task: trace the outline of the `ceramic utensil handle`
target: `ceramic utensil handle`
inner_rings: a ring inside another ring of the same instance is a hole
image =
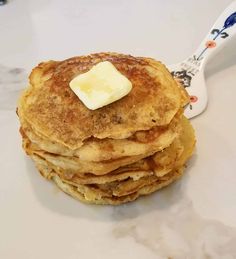
[[[219,17],[205,38],[201,43],[194,55],[194,60],[198,63],[199,67],[203,67],[206,63],[210,56],[211,56],[219,49],[229,41],[235,34],[236,36],[236,1],[233,1],[223,12]]]

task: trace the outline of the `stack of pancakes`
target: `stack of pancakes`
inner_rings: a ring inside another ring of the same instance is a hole
[[[45,178],[53,180],[64,192],[84,202],[100,204],[119,204],[131,201],[142,195],[151,193],[171,183],[181,176],[187,159],[191,156],[195,143],[194,132],[189,122],[183,115],[183,108],[188,101],[188,97],[184,89],[178,85],[164,65],[150,58],[138,58],[127,55],[112,53],[100,53],[86,56],[75,57],[61,62],[51,61],[39,64],[32,72],[29,78],[29,86],[20,98],[18,110],[21,126],[20,131],[23,138],[23,147],[28,155],[34,160],[39,171]],[[132,82],[132,90],[128,95],[115,102],[96,110],[89,110],[70,89],[69,84],[74,77],[91,69],[95,64],[106,60],[111,62],[118,70]]]

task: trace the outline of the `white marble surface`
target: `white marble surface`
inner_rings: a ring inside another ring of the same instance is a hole
[[[179,182],[153,195],[140,199],[133,203],[117,207],[84,205],[61,193],[50,183],[44,180],[36,171],[33,164],[25,155],[21,149],[21,142],[18,130],[19,125],[15,112],[16,101],[19,91],[27,84],[27,75],[32,67],[42,60],[54,59],[58,60],[68,57],[98,51],[106,51],[110,50],[138,55],[152,56],[166,63],[175,63],[190,55],[224,7],[232,1],[226,0],[193,1],[183,0],[174,1],[148,0],[86,0],[43,0],[39,1],[19,0],[9,0],[7,5],[0,7],[0,137],[1,144],[0,163],[0,259],[43,259],[47,258],[68,259],[84,258],[103,259],[118,258],[141,259],[167,258],[178,259],[200,259],[205,258],[222,259],[236,259],[236,141],[235,136],[236,128],[235,103],[236,89],[236,38],[208,64],[206,76],[210,99],[207,111],[192,121],[196,131],[198,141],[196,153],[189,165],[185,175]]]

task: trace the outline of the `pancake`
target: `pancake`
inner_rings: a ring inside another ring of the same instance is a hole
[[[120,166],[124,166],[138,161],[155,153],[155,151],[153,152],[140,155],[136,156],[125,157],[118,159],[111,160],[100,162],[96,162],[84,161],[77,158],[70,157],[60,156],[42,151],[35,150],[31,150],[27,148],[23,148],[26,150],[27,154],[31,155],[33,154],[38,156],[47,161],[56,167],[61,169],[67,173],[74,173],[78,174],[83,175],[87,173],[91,173],[95,175],[103,175],[108,173],[120,167]],[[28,146],[28,145],[24,139],[23,142],[23,146]]]
[[[151,171],[144,170],[137,168],[131,168],[129,171],[129,168],[124,167],[122,171],[118,169],[113,171],[108,174],[104,175],[96,175],[89,173],[83,174],[85,175],[70,173],[66,172],[56,167],[44,159],[34,154],[30,156],[34,161],[38,169],[46,179],[50,180],[55,174],[59,175],[64,181],[70,182],[76,184],[102,184],[111,182],[124,180],[128,178],[133,178],[131,179],[137,180],[141,178],[141,177],[154,175],[155,174]]]
[[[183,111],[181,109],[172,120],[169,125],[165,126],[153,127],[152,129],[145,131],[140,131],[136,132],[130,137],[126,139],[113,139],[109,138],[103,139],[97,139],[93,138],[85,141],[82,147],[75,150],[68,149],[67,147],[38,136],[29,124],[21,119],[21,132],[23,137],[30,139],[30,150],[42,150],[49,153],[77,158],[81,160],[97,162],[131,156],[137,156],[143,154],[155,152],[163,149],[167,146],[177,137],[181,129],[180,124],[180,119],[181,121]]]
[[[25,117],[38,132],[50,140],[64,145],[73,150],[81,147],[85,140],[92,137],[102,139],[106,138],[121,139],[127,138],[137,131],[146,130],[156,126],[168,125],[181,106],[181,94],[176,82],[164,65],[154,60],[146,58],[137,58],[127,55],[111,53],[100,53],[87,56],[75,57],[61,62],[51,61],[39,64],[32,72],[30,76],[30,85],[21,98],[18,106],[19,114],[24,114]],[[125,76],[132,82],[133,87],[131,92],[123,98],[113,103],[94,111],[88,110],[68,86],[70,81],[76,76],[89,70],[93,65],[105,60],[109,61]]]
[[[108,139],[96,141],[92,140],[85,144],[81,148],[76,151],[79,156],[68,156],[68,153],[60,155],[61,152],[56,152],[56,148],[51,144],[52,148],[48,148],[46,144],[37,144],[31,142],[28,137],[33,135],[29,131],[21,130],[22,135],[25,148],[28,153],[34,153],[48,160],[57,166],[61,166],[65,169],[76,171],[80,171],[81,173],[91,172],[95,174],[106,173],[115,169],[121,166],[133,163],[160,150],[163,150],[167,145],[168,147],[180,133],[181,129],[181,119],[179,119],[170,124],[168,128],[154,132],[148,136],[149,140],[148,143],[142,132],[138,132],[135,138],[130,139],[118,140]],[[84,160],[84,158],[92,158],[95,160],[102,160],[98,162]],[[52,153],[47,151],[54,151]],[[34,137],[33,141],[35,141]]]
[[[174,170],[169,176],[169,178],[165,178],[164,180],[157,180],[157,181],[150,184],[144,186],[135,192],[128,195],[120,196],[110,196],[112,197],[107,196],[99,195],[92,193],[87,192],[74,186],[64,182],[59,178],[61,177],[54,175],[53,180],[60,189],[74,198],[81,201],[85,203],[96,204],[104,205],[107,204],[114,205],[118,205],[124,203],[130,202],[136,199],[140,196],[147,195],[160,189],[168,185],[179,178],[182,174],[183,169],[181,167],[180,169]]]
[[[164,182],[172,178],[174,170],[162,177],[158,177],[154,175],[153,176],[149,176],[143,177],[135,181],[132,179],[128,179],[124,181],[117,181],[105,184],[95,185],[97,184],[89,185],[76,185],[69,183],[71,185],[76,187],[78,191],[83,193],[86,199],[91,199],[99,197],[110,197],[108,198],[116,197],[120,197],[130,195],[137,192],[141,189],[146,186],[149,186],[157,182]],[[65,181],[62,182],[66,183]]]

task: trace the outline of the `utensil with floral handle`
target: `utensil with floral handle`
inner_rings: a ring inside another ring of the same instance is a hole
[[[232,35],[236,35],[236,0],[227,7],[219,17],[207,35],[193,55],[188,58],[182,62],[177,64],[168,66],[168,67],[172,74],[179,82],[183,84],[190,96],[190,104],[186,107],[185,111],[185,115],[189,118],[191,118],[198,115],[204,111],[207,105],[207,92],[204,75],[204,70],[208,60],[234,36]]]

